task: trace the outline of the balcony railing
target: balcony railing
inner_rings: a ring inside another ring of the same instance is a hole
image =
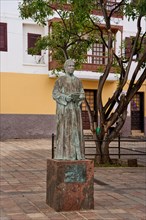
[[[116,0],[107,0],[106,3],[106,8],[108,12],[109,14],[110,12],[110,11],[118,5],[118,1]],[[101,15],[101,16],[103,15],[100,6],[98,8],[97,1],[95,1],[95,9],[93,10],[92,11],[93,14],[97,15]],[[123,18],[123,13],[121,11],[117,11],[117,9],[112,16],[113,17],[119,18]],[[71,9],[70,2],[71,1],[65,1],[67,2],[63,4],[63,8],[66,10],[70,10]],[[59,6],[61,5],[57,3],[56,4],[52,3],[52,6],[57,9],[60,9],[58,8],[63,9]]]
[[[87,57],[84,62],[81,66],[81,69],[80,70],[89,71],[98,72],[96,71],[101,72],[101,71],[103,72],[108,62],[108,57],[106,56],[89,55],[87,55],[87,56]],[[57,62],[58,61],[52,58],[52,53],[50,53],[49,56],[49,70],[57,69],[58,68],[62,66]],[[115,72],[114,68],[111,68],[110,72]]]

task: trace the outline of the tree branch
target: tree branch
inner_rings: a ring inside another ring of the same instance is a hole
[[[127,100],[126,104],[128,104],[136,93],[140,88],[144,81],[145,79],[146,81],[146,67],[145,67],[141,75],[135,84],[133,85],[132,89],[127,92],[127,97],[126,95]],[[146,59],[146,52],[144,56]]]
[[[133,56],[135,52],[139,37],[140,37],[141,29],[140,25],[141,21],[141,18],[143,17],[139,16],[137,22],[137,32],[136,36],[132,50],[131,55],[129,60],[128,65],[126,69],[125,79],[127,80],[131,65],[133,60]]]
[[[125,5],[122,3],[125,3],[125,0],[122,0],[122,1],[118,3],[117,1],[115,4],[116,5],[110,12],[110,13],[108,17],[111,18],[116,11],[117,13],[117,8],[119,10],[122,5]]]
[[[127,94],[131,93],[131,90],[133,86],[137,75],[144,61],[145,63],[146,59],[146,52],[145,52],[139,61],[132,76],[132,78],[131,78],[129,87],[127,91]]]

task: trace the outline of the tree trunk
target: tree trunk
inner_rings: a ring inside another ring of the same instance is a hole
[[[106,136],[107,135],[103,135],[105,136],[99,139],[97,135],[96,134],[95,132],[96,138],[95,136],[96,140],[96,152],[95,159],[95,163],[99,164],[110,163],[111,161],[109,153],[109,143],[111,142],[107,141]]]
[[[102,163],[110,163],[111,162],[109,152],[109,141],[108,141],[104,138],[101,144],[101,148],[102,158]]]
[[[95,159],[95,163],[100,164],[102,163],[102,158],[101,154],[102,156],[101,151],[101,145],[100,140],[97,139],[96,131],[93,135],[93,137],[96,141],[95,140],[96,148],[96,152]]]

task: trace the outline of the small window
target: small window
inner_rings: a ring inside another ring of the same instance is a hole
[[[133,36],[129,36],[131,37],[126,37],[125,40],[125,58],[128,59],[130,58],[132,51],[135,39],[135,37]],[[137,57],[134,58],[133,56],[133,60],[136,60],[141,59],[141,58],[143,54],[146,49],[146,39],[144,38],[142,43],[141,48],[137,48],[138,50],[139,51],[134,51],[136,52],[132,55]],[[140,37],[138,45],[140,44],[140,42],[141,38]]]
[[[143,38],[142,45],[140,50],[138,54],[137,53],[138,59],[141,59],[143,55],[146,50],[146,38]]]
[[[7,51],[7,23],[4,23],[0,22],[0,51]]]
[[[131,110],[134,111],[140,111],[140,94],[138,93],[136,93],[131,101]]]
[[[29,51],[30,48],[34,48],[36,43],[39,38],[41,38],[41,35],[40,34],[28,33],[28,54],[31,54]],[[34,55],[41,55],[41,52],[38,53]]]
[[[130,58],[131,54],[134,41],[134,37],[126,37],[125,40],[125,58],[128,59]]]
[[[107,0],[106,3],[106,9],[110,11],[116,7],[116,0]]]
[[[94,43],[92,47],[92,63],[97,64],[105,64],[105,46],[101,43]]]

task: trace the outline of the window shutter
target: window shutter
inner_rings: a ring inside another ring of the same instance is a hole
[[[37,41],[41,36],[42,35],[38,34],[28,33],[28,54],[31,54],[29,51],[30,48],[34,48]],[[37,53],[39,54],[34,54],[37,55],[41,55],[41,52]]]
[[[0,23],[0,51],[7,51],[7,23]]]
[[[94,43],[92,46],[92,63],[97,64],[105,64],[105,46],[101,43]]]
[[[130,58],[132,47],[132,38],[130,37],[126,37],[125,40],[125,58],[128,59]]]
[[[138,59],[142,59],[141,58],[146,50],[146,38],[144,38],[143,41],[140,51],[140,53],[138,55]]]
[[[125,58],[128,59],[130,58],[131,53],[134,42],[135,37],[131,36],[132,37],[126,37],[125,40]],[[144,38],[143,41],[141,48],[139,51],[135,51],[134,55],[138,56],[136,57],[136,61],[137,59],[141,59],[141,58],[143,54],[145,50],[146,52],[146,38]],[[139,41],[138,45],[140,43]],[[138,47],[137,49],[139,49]]]

